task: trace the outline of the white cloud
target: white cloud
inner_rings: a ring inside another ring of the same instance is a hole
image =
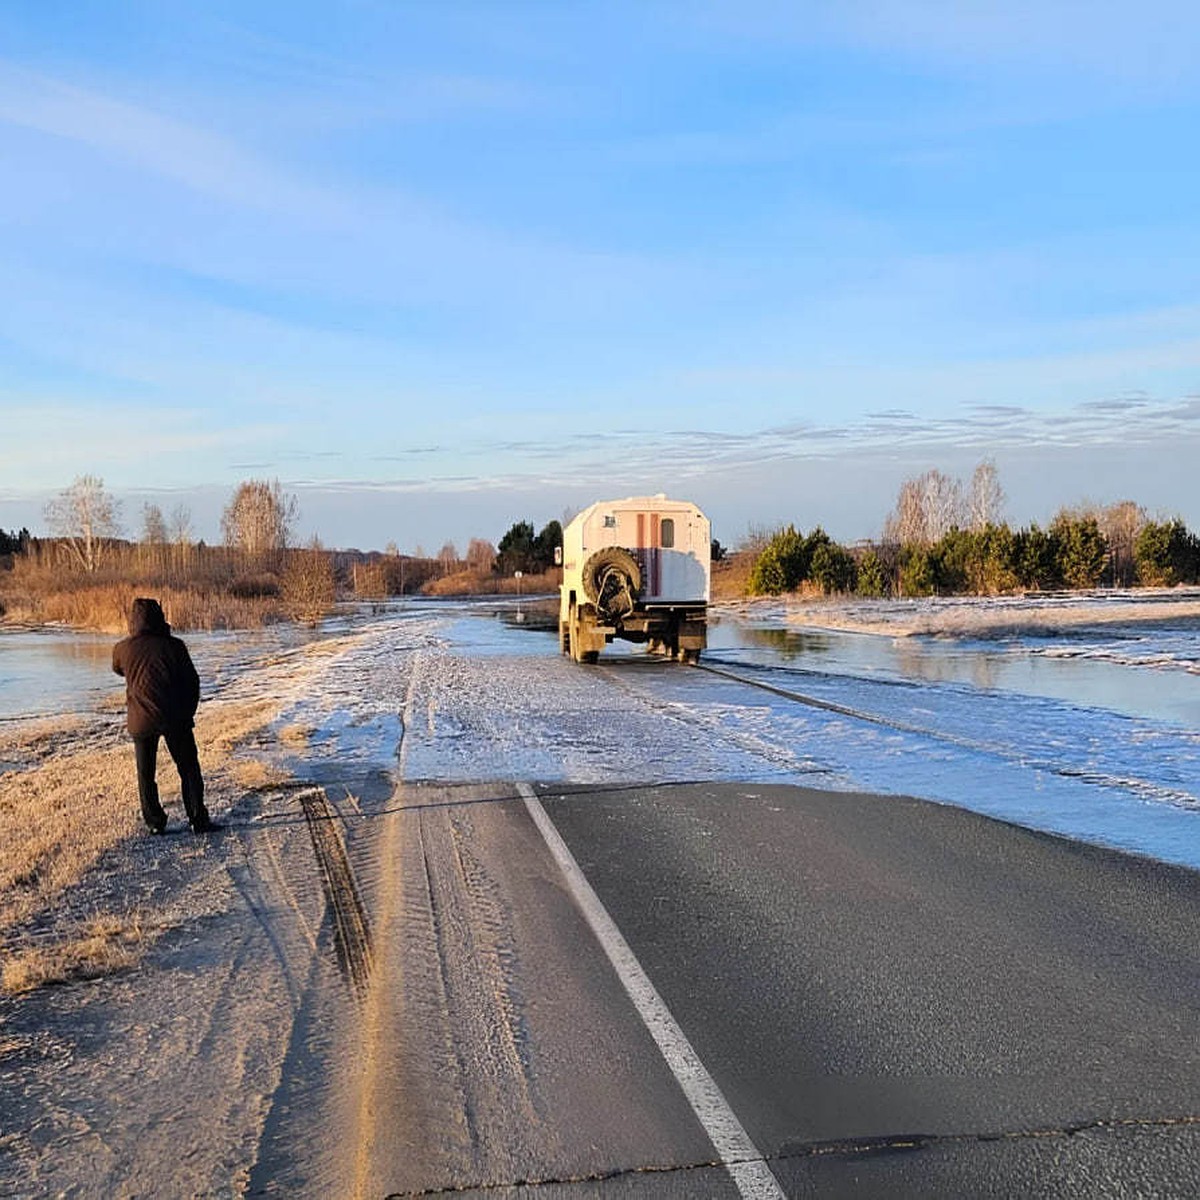
[[[170,179],[200,193],[238,206],[345,222],[350,212],[346,196],[286,174],[224,137],[167,116],[0,61],[0,121],[82,144],[137,170]]]

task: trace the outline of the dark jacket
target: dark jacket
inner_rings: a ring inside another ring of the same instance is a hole
[[[117,643],[113,651],[113,670],[126,678],[128,730],[134,737],[165,733],[170,730],[192,727],[199,700],[199,679],[184,642],[173,635],[157,600],[138,598],[133,603],[129,621],[130,636]]]

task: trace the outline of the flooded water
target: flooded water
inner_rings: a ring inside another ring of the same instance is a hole
[[[1050,636],[1036,633],[999,639],[967,639],[936,637],[889,637],[872,634],[758,626],[740,619],[720,619],[710,630],[710,658],[781,669],[796,675],[825,675],[943,685],[960,684],[974,689],[1044,697],[1086,707],[1101,707],[1129,716],[1146,717],[1200,729],[1200,624],[1190,620],[1151,629],[1083,627]]]
[[[112,670],[112,649],[118,639],[113,635],[55,629],[0,629],[0,720],[94,712],[97,707],[122,695],[124,683]],[[262,630],[187,633],[183,638],[201,676],[202,696],[210,695],[234,674],[244,673],[259,658],[338,629],[335,622],[326,630],[315,632],[282,624]]]
[[[418,600],[347,609],[316,632],[284,626],[260,631],[185,635],[208,697],[233,684],[247,697],[270,684],[285,703],[280,720],[312,731],[296,772],[322,770],[334,781],[352,770],[378,779],[384,795],[396,778],[478,781],[488,779],[789,781],[827,788],[922,796],[1031,826],[1200,868],[1200,621],[1074,625],[1053,635],[1042,630],[996,636],[895,636],[799,628],[764,609],[714,613],[704,662],[739,678],[676,667],[647,657],[639,647],[618,643],[604,651],[599,669],[578,668],[560,656],[552,602]],[[111,638],[54,631],[0,632],[0,718],[85,711],[120,697],[121,682],[110,674]],[[353,633],[317,677],[278,671],[282,658],[305,641]],[[417,715],[411,682],[418,677],[429,694]],[[775,690],[750,689],[738,679],[753,679]]]
[[[114,639],[105,636],[64,631],[0,631],[0,719],[34,715],[56,715],[79,711],[90,711],[121,682],[112,674],[111,655]]]

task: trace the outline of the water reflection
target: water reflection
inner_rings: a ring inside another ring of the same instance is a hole
[[[823,632],[805,631],[787,628],[748,628],[744,629],[746,644],[768,648],[785,662],[793,662],[802,657],[828,655],[833,649],[831,638]]]
[[[1129,715],[1152,717],[1200,730],[1200,675],[1188,669],[1189,661],[1200,658],[1200,633],[1190,621],[1152,627],[1075,628],[1050,637],[1044,629],[1028,635],[989,639],[915,636],[894,638],[854,632],[754,626],[728,616],[710,627],[710,657],[783,668],[800,673],[921,684],[954,685],[1056,699],[1084,707],[1098,707]]]

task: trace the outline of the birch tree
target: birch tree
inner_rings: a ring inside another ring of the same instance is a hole
[[[73,484],[46,505],[45,516],[52,533],[59,539],[60,553],[71,563],[89,573],[94,573],[98,567],[106,541],[120,535],[119,503],[105,491],[102,478],[90,475],[76,477]]]
[[[148,503],[143,505],[143,519],[142,542],[149,546],[161,546],[168,541],[166,523],[159,505]]]
[[[969,499],[969,528],[976,532],[981,532],[990,525],[1002,524],[1006,496],[999,482],[999,477],[994,458],[985,458],[978,463],[972,476]]]
[[[932,545],[951,529],[961,523],[963,511],[962,487],[959,481],[935,468],[919,476],[906,480],[900,486],[895,507],[885,523],[884,541],[892,544],[924,546]]]
[[[296,499],[284,493],[278,481],[248,480],[240,484],[222,516],[222,529],[226,545],[253,559],[287,548],[297,513]]]
[[[478,538],[471,538],[466,553],[466,560],[470,569],[475,572],[482,574],[490,573],[496,560],[497,550],[489,541]]]

